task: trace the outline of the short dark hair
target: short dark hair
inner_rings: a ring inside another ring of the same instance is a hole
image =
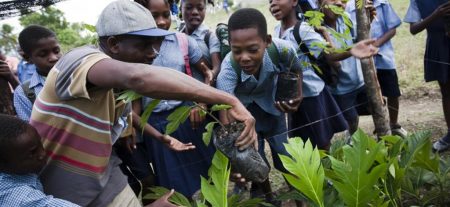
[[[266,20],[264,16],[261,12],[256,9],[250,8],[244,8],[238,10],[231,15],[228,22],[229,32],[236,30],[243,29],[255,28],[258,30],[258,34],[261,38],[265,39],[267,35],[267,24]]]
[[[0,135],[0,160],[3,161],[8,158],[2,153],[5,152],[7,147],[11,146],[18,137],[23,134],[26,133],[28,128],[31,127],[28,123],[16,117],[8,115],[2,114],[0,114],[0,128],[1,126]]]
[[[54,32],[47,28],[39,25],[30,25],[21,31],[18,37],[19,44],[25,54],[30,56],[34,48],[34,47],[39,40],[47,38],[56,37],[56,35]]]

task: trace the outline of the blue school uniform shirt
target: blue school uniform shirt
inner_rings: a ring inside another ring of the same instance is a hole
[[[177,70],[178,72],[186,73],[185,66],[184,58],[177,39],[176,35],[168,35],[164,39],[160,48],[160,52],[158,56],[153,61],[152,65],[158,66],[162,66]],[[202,54],[200,50],[196,41],[187,35],[188,39],[188,46],[189,60],[191,64],[191,68],[193,75],[197,70],[192,65],[197,62],[202,58]],[[178,106],[182,103],[182,101],[174,100],[161,100],[161,102],[157,105],[153,111],[156,112],[167,111],[173,109]],[[145,107],[154,99],[147,97],[142,98],[143,107]]]
[[[211,54],[216,53],[220,53],[220,43],[215,33],[215,32],[210,31],[208,27],[202,23],[190,36],[193,38],[197,41],[198,45],[201,50],[204,57],[211,63]],[[208,45],[206,45],[205,38],[205,37],[208,32],[210,33]]]
[[[35,65],[24,60],[21,60],[18,65],[17,69],[17,73],[20,83],[22,83],[30,79],[32,79],[31,78],[36,70],[36,69]]]
[[[254,102],[266,112],[273,115],[278,116],[282,114],[274,105],[277,79],[279,71],[287,71],[287,68],[292,64],[291,70],[302,72],[301,63],[297,57],[296,51],[290,42],[283,40],[274,38],[273,41],[280,54],[284,54],[287,48],[287,55],[280,55],[280,64],[278,67],[274,65],[266,49],[259,73],[259,77],[257,80],[253,75],[249,75],[242,71],[241,72],[241,77],[239,77],[237,75],[231,64],[231,52],[222,60],[221,70],[218,76],[216,85],[218,89],[234,95],[246,106]],[[238,78],[242,79],[238,82]]]
[[[383,36],[387,32],[392,29],[396,28],[401,25],[401,20],[392,7],[390,3],[386,0],[375,0],[373,3],[376,9],[377,13],[377,19],[374,19],[371,24],[371,38],[377,39]],[[393,46],[390,40],[385,43],[379,47],[379,53],[374,57],[375,65],[377,69],[396,69],[395,62],[394,51]],[[352,20],[356,26],[356,16],[355,1],[351,0],[347,3],[346,10],[349,13]]]
[[[414,23],[418,22],[422,20],[421,15],[419,9],[415,0],[410,0],[410,4],[406,14],[403,21],[409,23]]]
[[[313,68],[309,64],[310,62],[308,56],[303,53],[299,48],[294,36],[294,32],[294,27],[289,28],[282,34],[280,34],[281,25],[277,25],[274,30],[274,34],[281,39],[289,41],[297,50],[297,54],[299,59],[304,65],[304,66],[308,65],[307,67],[302,67],[303,71],[302,90],[304,97],[311,97],[318,96],[323,89],[325,85],[324,81],[315,73]],[[303,43],[307,46],[309,50],[315,57],[319,57],[323,50],[321,48],[311,45],[315,42],[325,42],[321,35],[316,32],[308,23],[302,22],[298,31]]]
[[[0,173],[0,202],[1,206],[22,207],[76,207],[80,206],[64,200],[55,198],[53,196],[44,194],[42,185],[38,178],[37,174],[16,175],[3,173]]]
[[[14,94],[13,101],[16,112],[18,117],[23,120],[28,122],[30,118],[32,110],[33,104],[29,99],[25,93],[22,87],[22,85],[19,86],[15,88]],[[29,89],[30,88],[35,94],[36,98],[41,91],[45,83],[45,77],[42,76],[38,74],[36,70],[34,70],[33,74],[30,79]]]
[[[339,80],[336,87],[329,87],[330,91],[333,95],[341,95],[349,93],[354,91],[358,89],[364,85],[364,81],[362,72],[361,68],[361,64],[359,60],[352,56],[344,60],[340,61],[341,66],[341,70],[339,73]],[[330,34],[330,36],[334,46],[337,48],[341,48],[349,45],[353,45],[353,40],[354,36],[351,38],[343,39],[339,39]],[[342,17],[339,17],[336,23],[336,32],[343,34],[347,28]],[[326,28],[334,30],[333,28],[328,27]]]

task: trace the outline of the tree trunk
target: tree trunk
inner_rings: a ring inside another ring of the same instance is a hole
[[[377,78],[375,66],[373,58],[367,58],[365,59],[361,59],[361,65],[364,78],[369,105],[370,106],[375,127],[375,131],[378,137],[391,134],[389,123],[387,116],[387,107],[383,104],[383,100],[378,80]],[[363,9],[359,9],[355,4],[356,11],[357,27],[357,37],[358,41],[370,38],[370,22],[369,15],[364,7],[366,3],[365,0],[358,0],[363,2]]]
[[[0,78],[0,114],[16,115],[13,105],[13,97],[8,81],[2,78]]]

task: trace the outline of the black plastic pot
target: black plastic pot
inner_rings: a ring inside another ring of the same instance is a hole
[[[229,158],[233,171],[239,173],[248,180],[258,182],[262,182],[266,180],[269,174],[270,169],[266,163],[262,158],[256,149],[249,147],[244,150],[240,150],[234,146],[236,139],[240,136],[245,126],[243,123],[234,122],[230,124],[225,126],[224,128],[220,127],[214,130],[213,135],[213,142],[216,148],[222,152],[225,156]]]
[[[299,90],[299,84],[301,84],[299,75],[295,73],[291,72],[282,72],[278,74],[277,87],[275,97],[275,101],[288,101],[297,98],[299,98],[300,93]]]

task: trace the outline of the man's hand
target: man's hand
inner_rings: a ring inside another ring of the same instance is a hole
[[[181,142],[175,138],[174,138],[169,135],[162,135],[162,136],[160,139],[168,148],[174,151],[180,152],[181,151],[185,151],[195,149],[195,145],[194,145],[191,143],[186,143],[186,144]]]
[[[200,113],[200,111],[203,109],[198,108],[200,107],[206,110],[207,108],[206,104],[199,103],[199,107],[198,107],[194,107],[190,112],[190,119],[191,125],[193,129],[197,129],[205,119],[205,116],[201,116]]]
[[[302,100],[302,98],[300,97],[287,101],[288,102],[283,101],[279,101],[275,102],[275,107],[280,111],[284,113],[293,112],[297,111],[300,104]]]
[[[432,15],[438,17],[450,17],[450,1],[446,3],[441,5],[434,11]]]
[[[373,1],[371,0],[367,0],[365,6],[365,10],[366,8],[368,15],[369,13],[370,22],[374,21],[372,20],[377,20],[376,15],[377,17],[377,12],[375,6],[374,8]]]
[[[172,190],[168,192],[160,198],[158,199],[154,202],[144,207],[178,207],[167,200],[174,194],[174,190],[172,188]]]
[[[366,58],[370,57],[378,53],[379,48],[378,48],[373,45],[375,42],[375,40],[374,39],[371,39],[367,40],[363,40],[354,45],[351,49],[350,52],[353,56],[359,59]]]
[[[227,111],[227,116],[229,121],[231,121],[236,120],[244,123],[245,127],[243,131],[239,137],[237,139],[235,143],[235,146],[239,147],[240,151],[248,147],[253,144],[256,149],[258,149],[257,143],[257,136],[255,128],[255,124],[256,122],[254,118],[248,110],[236,99],[235,104],[231,104],[232,108],[228,110]]]

